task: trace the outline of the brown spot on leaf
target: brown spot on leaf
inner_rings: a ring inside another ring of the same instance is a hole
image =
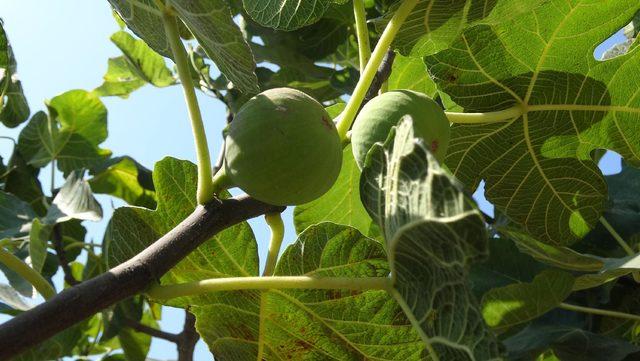
[[[434,139],[431,143],[431,152],[434,153],[438,150],[439,146],[439,141],[435,140]]]

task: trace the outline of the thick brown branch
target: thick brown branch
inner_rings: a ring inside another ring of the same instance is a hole
[[[220,201],[214,201],[204,206],[200,206],[188,217],[175,228],[135,257],[99,276],[67,289],[46,302],[0,325],[0,361],[13,357],[115,303],[143,291],[202,243],[217,233],[237,223],[266,213],[282,211],[282,208],[268,205],[248,197],[243,197]]]

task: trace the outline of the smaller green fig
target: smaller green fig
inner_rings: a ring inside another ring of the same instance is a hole
[[[356,119],[351,134],[352,147],[354,156],[359,167],[363,168],[366,156],[371,147],[377,142],[385,142],[390,130],[406,115],[413,117],[414,131],[415,135],[421,137],[439,162],[442,162],[447,151],[450,137],[450,124],[443,110],[435,101],[424,94],[409,90],[394,90],[382,94],[369,101],[362,109]]]
[[[239,187],[248,194],[259,200],[270,204],[283,206],[307,203],[319,197],[331,188],[338,176],[342,161],[342,145],[333,121],[321,104],[301,91],[288,88],[279,88],[266,91],[254,97],[242,106],[227,130],[226,140],[224,177],[229,178],[218,183],[228,183]]]

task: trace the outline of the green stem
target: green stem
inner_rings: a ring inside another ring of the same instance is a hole
[[[280,213],[271,213],[264,216],[271,232],[271,236],[267,259],[264,271],[262,276],[271,276],[275,269],[278,257],[284,236],[284,232],[285,230],[283,221]]]
[[[364,4],[364,0],[353,0],[353,8],[355,20],[356,30],[359,52],[360,72],[363,73],[371,55],[371,51],[368,30],[366,20],[366,12]]]
[[[604,217],[600,217],[599,221],[618,243],[624,250],[627,254],[632,256],[636,254],[633,250],[625,241],[620,235]]]
[[[332,277],[318,278],[306,276],[274,276],[272,277],[251,277],[219,278],[165,286],[154,286],[147,291],[147,295],[155,299],[168,299],[180,297],[199,295],[210,292],[244,290],[290,289],[345,289],[362,291],[367,290],[391,290],[391,279],[382,277],[357,278],[349,277]]]
[[[337,126],[339,136],[344,141],[348,132],[366,95],[368,90],[387,51],[402,25],[410,13],[417,4],[418,0],[404,0],[388,24],[378,42],[363,72],[345,109]]]
[[[592,314],[605,316],[632,320],[637,322],[640,321],[640,316],[621,312],[599,309],[569,304],[565,303],[561,303],[558,307],[567,310]]]
[[[170,13],[170,10],[165,8],[162,16],[165,32],[171,48],[180,81],[182,85],[190,119],[196,147],[196,154],[198,162],[198,179],[197,200],[199,204],[204,204],[212,200],[214,196],[212,181],[212,168],[207,139],[198,102],[196,97],[187,54],[179,34],[176,17]]]
[[[466,113],[446,112],[447,117],[451,123],[468,124],[493,123],[504,122],[517,118],[524,114],[526,112],[524,108],[520,106],[515,106],[513,107],[499,111],[483,113]]]
[[[629,256],[635,256],[635,252],[633,250],[629,245],[622,237],[614,228],[604,217],[600,217],[599,221],[617,242],[624,250]],[[632,276],[636,282],[640,283],[640,272],[632,272]]]
[[[52,285],[37,272],[16,256],[2,248],[0,248],[0,262],[11,270],[15,272],[35,287],[36,290],[47,300],[56,295],[56,292]]]

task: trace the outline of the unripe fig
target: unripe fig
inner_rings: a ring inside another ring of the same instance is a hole
[[[228,128],[226,139],[225,158],[225,175],[230,183],[239,187],[254,198],[270,204],[284,206],[306,203],[319,197],[329,190],[339,175],[342,159],[342,145],[333,121],[321,104],[301,91],[288,88],[279,88],[265,91],[251,99],[243,105]]]
[[[435,101],[424,94],[409,90],[395,90],[387,92],[376,97],[367,103],[356,118],[352,131],[351,138],[353,153],[358,165],[362,170],[367,153],[376,142],[385,142],[390,130],[406,115],[413,117],[414,134],[422,138],[437,160],[441,162],[446,154],[450,137],[450,124],[443,110]]]

